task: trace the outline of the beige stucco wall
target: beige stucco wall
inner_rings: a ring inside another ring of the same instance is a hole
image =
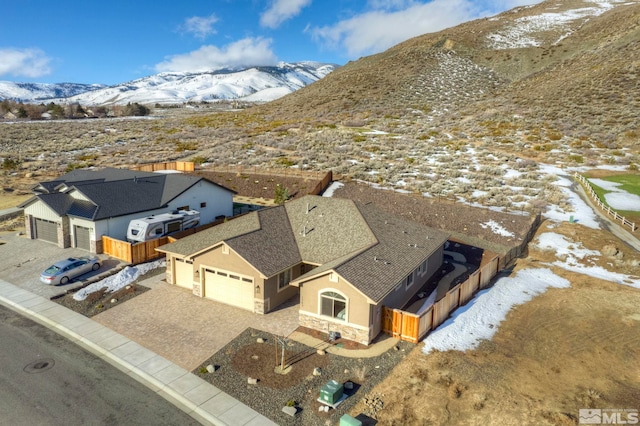
[[[278,276],[276,275],[266,280],[263,287],[264,291],[265,308],[266,312],[272,310],[292,297],[296,295],[299,291],[297,287],[291,286],[278,290]],[[291,280],[295,279],[301,275],[301,264],[292,267]]]
[[[277,276],[264,279],[258,271],[232,250],[228,249],[226,254],[223,250],[224,244],[221,244],[193,258],[193,271],[200,271],[200,274],[189,273],[185,268],[184,262],[180,262],[180,268],[171,267],[171,263],[167,263],[167,282],[193,289],[195,295],[204,296],[202,287],[200,282],[203,268],[211,268],[236,273],[242,276],[252,277],[254,281],[253,285],[259,287],[254,293],[255,307],[254,312],[259,313],[267,313],[297,294],[299,288],[291,286],[278,291],[277,284]],[[292,270],[292,279],[300,276],[300,265],[296,265]],[[167,258],[172,260],[173,256],[169,254]],[[173,265],[177,264],[174,259]]]
[[[336,274],[337,282],[330,280],[331,274],[326,274],[311,280],[301,283],[300,288],[300,310],[307,313],[320,316],[320,293],[326,291],[334,291],[344,296],[347,300],[347,309],[346,322],[359,326],[368,328],[370,325],[369,319],[370,307],[367,298],[354,288],[347,282]],[[342,323],[346,321],[325,317],[329,322]]]

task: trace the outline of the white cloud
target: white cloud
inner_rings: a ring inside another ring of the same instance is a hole
[[[367,4],[370,10],[328,26],[320,27],[311,27],[306,30],[314,40],[332,49],[344,51],[350,58],[380,52],[413,37],[442,30],[476,18],[490,15],[506,9],[525,4],[536,3],[536,0],[505,0],[485,4],[468,0],[434,0],[427,3],[409,0],[369,0]]]
[[[158,72],[198,72],[209,71],[227,67],[241,66],[274,65],[277,63],[277,59],[271,48],[272,40],[263,38],[245,38],[222,47],[222,48],[211,45],[206,45],[194,51],[185,54],[170,56],[163,62],[156,65],[155,68]]]
[[[6,48],[0,50],[0,58],[3,58],[0,62],[0,76],[5,75],[11,75],[17,77],[37,78],[51,73],[51,69],[50,64],[51,60],[42,50],[33,48],[31,49],[20,49]]]
[[[285,21],[299,14],[302,9],[311,3],[311,0],[273,0],[270,7],[261,15],[260,24],[265,27],[272,28],[276,28]]]
[[[200,17],[196,16],[186,19],[180,28],[185,32],[191,33],[200,38],[204,38],[209,35],[214,34],[217,32],[213,26],[219,19],[213,14],[207,17]]]

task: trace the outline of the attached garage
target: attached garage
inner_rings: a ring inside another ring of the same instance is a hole
[[[74,228],[75,243],[75,247],[89,251],[91,251],[91,244],[90,240],[91,234],[91,229],[86,227],[75,225]]]
[[[254,312],[254,291],[253,278],[244,276],[231,272],[221,270],[205,268],[204,297]]]
[[[174,282],[179,286],[184,288],[193,289],[193,263],[189,261],[185,261],[181,259],[176,258],[174,263],[175,271],[175,278]]]
[[[35,223],[36,239],[42,240],[58,244],[58,225],[56,222],[38,218],[36,218]]]

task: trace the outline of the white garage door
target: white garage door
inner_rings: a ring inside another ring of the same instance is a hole
[[[205,269],[205,297],[227,304],[249,310],[254,312],[254,287],[252,278],[226,271],[210,269]]]
[[[190,289],[193,289],[193,262],[187,262],[181,259],[175,259],[175,284],[178,286]]]
[[[52,221],[37,218],[35,219],[36,237],[37,239],[55,243],[58,243],[57,223]]]

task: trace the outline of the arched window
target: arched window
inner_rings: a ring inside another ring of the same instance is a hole
[[[320,294],[320,298],[321,302],[320,307],[321,311],[320,314],[326,316],[341,320],[346,320],[347,302],[346,298],[340,294],[333,291],[327,291]]]

